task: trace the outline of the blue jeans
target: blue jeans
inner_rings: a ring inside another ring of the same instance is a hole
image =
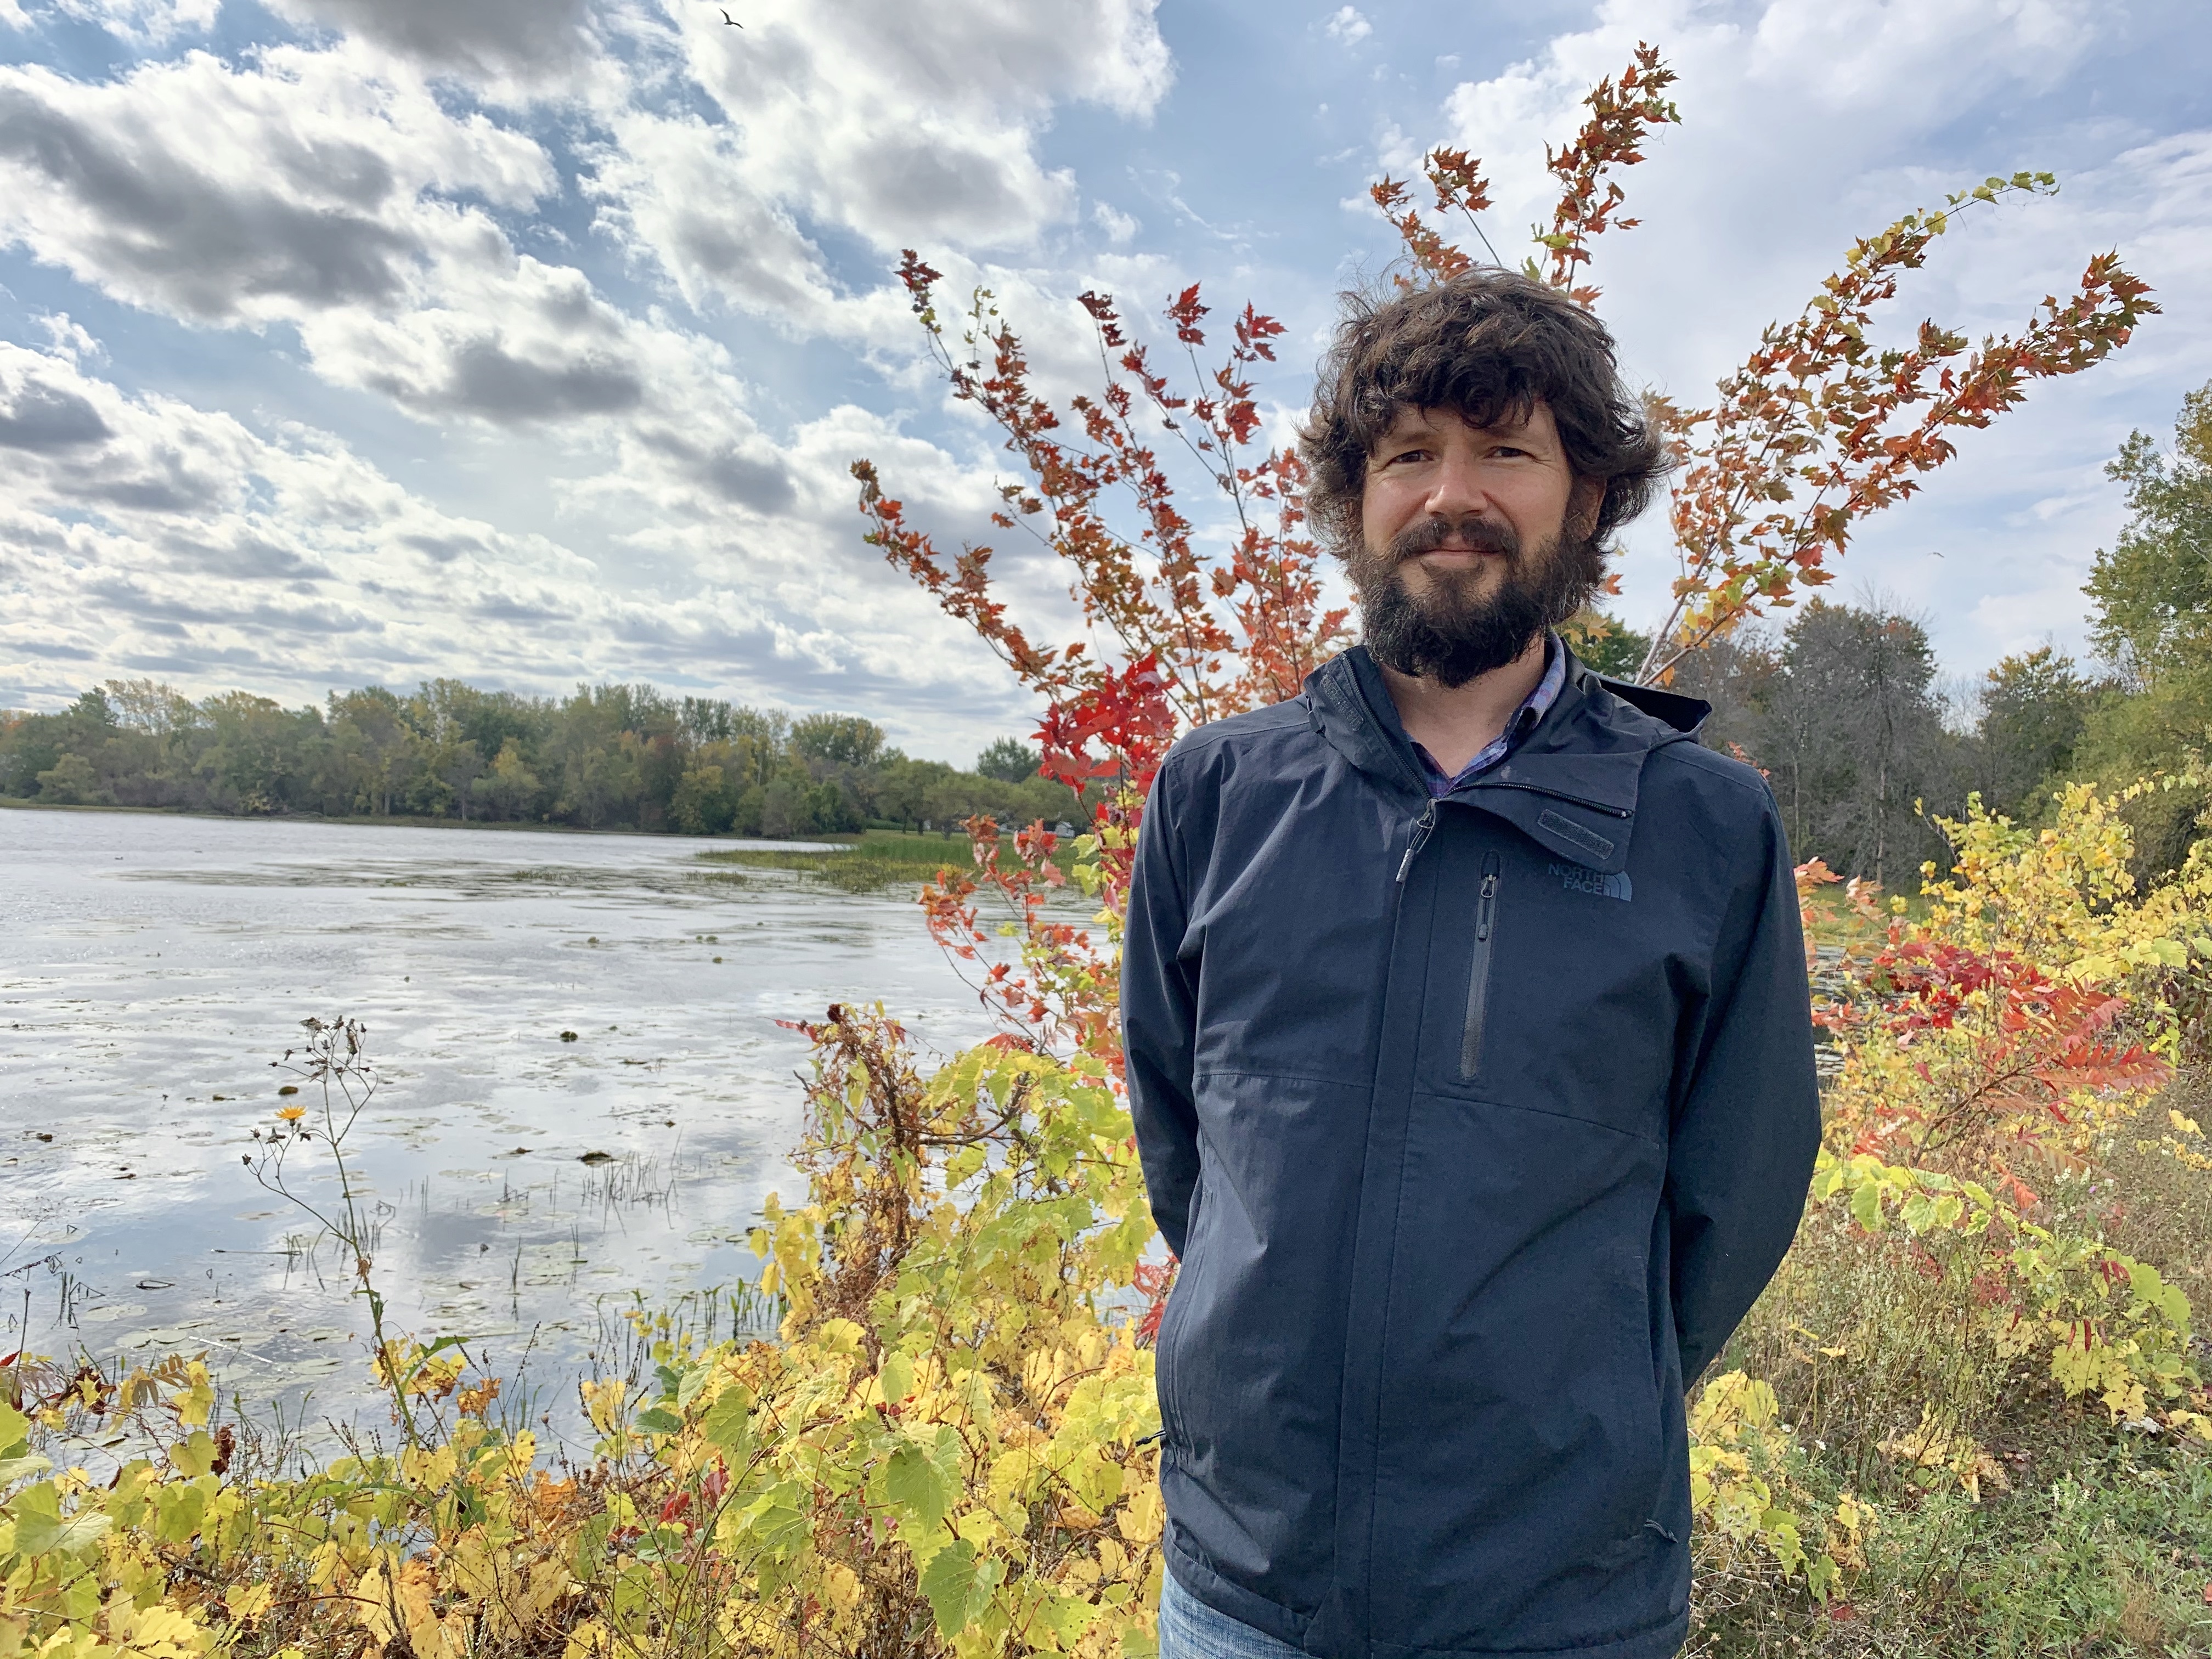
[[[1304,1651],[1212,1608],[1182,1589],[1170,1572],[1164,1574],[1160,1606],[1158,1659],[1306,1659]]]

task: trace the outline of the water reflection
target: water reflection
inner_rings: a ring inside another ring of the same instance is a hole
[[[374,1270],[398,1329],[464,1334],[556,1378],[605,1341],[601,1300],[744,1283],[756,1265],[742,1242],[768,1191],[800,1188],[782,1158],[797,1137],[804,1042],[776,1024],[854,997],[881,998],[925,1041],[948,1050],[987,1034],[981,1012],[931,945],[906,895],[848,895],[783,872],[701,871],[693,841],[0,811],[0,1308],[13,1347],[115,1355],[203,1350],[250,1407],[346,1418],[366,1401],[362,1312],[310,1220],[255,1186],[240,1160],[277,1105],[276,1059],[309,1014],[352,1013],[367,1024],[385,1084],[356,1142],[379,1227]]]

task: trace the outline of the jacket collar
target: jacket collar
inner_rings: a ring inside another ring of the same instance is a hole
[[[1605,680],[1569,654],[1566,684],[1537,725],[1503,762],[1441,799],[1503,817],[1560,857],[1606,874],[1625,869],[1644,761],[1653,750],[1692,738],[1711,708],[1697,698]],[[1405,798],[1416,811],[1425,810],[1429,799],[1421,767],[1376,665],[1364,647],[1355,647],[1313,671],[1302,697],[1317,732],[1353,766],[1385,791]]]

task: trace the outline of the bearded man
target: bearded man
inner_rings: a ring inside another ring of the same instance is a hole
[[[1789,851],[1761,775],[1696,742],[1703,702],[1600,678],[1574,658],[1555,630],[1596,591],[1608,539],[1656,490],[1665,455],[1597,318],[1540,282],[1488,269],[1382,303],[1355,300],[1326,361],[1304,438],[1313,520],[1346,562],[1360,600],[1364,642],[1314,672],[1297,700],[1201,727],[1177,743],[1158,775],[1140,836],[1122,970],[1127,1079],[1153,1212],[1182,1265],[1157,1340],[1167,1530],[1162,1659],[1310,1654],[1353,1659],[1662,1659],[1686,1634],[1691,1507],[1683,1396],[1779,1265],[1801,1212],[1820,1130],[1805,963]]]

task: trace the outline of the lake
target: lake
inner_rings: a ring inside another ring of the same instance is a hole
[[[926,1043],[946,1054],[990,1033],[981,1008],[928,939],[908,890],[854,896],[794,873],[699,865],[697,854],[735,841],[0,810],[0,1304],[8,1348],[114,1359],[201,1351],[250,1417],[369,1421],[365,1311],[308,1218],[258,1187],[241,1164],[291,1078],[270,1069],[310,1016],[360,1018],[383,1085],[349,1145],[381,1221],[374,1270],[397,1330],[465,1336],[567,1422],[573,1376],[623,1334],[619,1309],[744,1284],[758,1268],[744,1238],[769,1191],[798,1202],[805,1187],[783,1160],[799,1136],[805,1042],[776,1022],[821,1013],[831,1001],[880,999]]]

